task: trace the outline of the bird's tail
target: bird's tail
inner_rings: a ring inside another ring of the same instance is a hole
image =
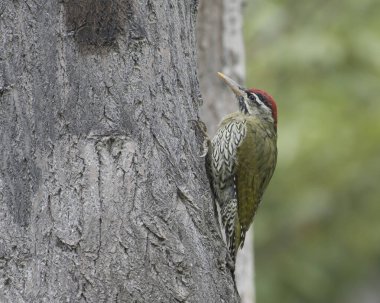
[[[237,214],[237,199],[231,199],[230,202],[225,205],[224,206],[221,211],[222,222],[225,229],[226,241],[234,265],[236,260],[237,251],[240,245],[241,237],[240,225]]]

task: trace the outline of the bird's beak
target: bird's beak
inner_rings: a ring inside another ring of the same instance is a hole
[[[244,95],[244,89],[240,87],[241,86],[234,81],[228,77],[223,74],[219,72],[218,71],[218,76],[227,84],[237,97],[240,97]]]

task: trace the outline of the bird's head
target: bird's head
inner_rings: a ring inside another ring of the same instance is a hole
[[[241,86],[228,77],[221,73],[218,73],[218,76],[227,84],[237,97],[239,104],[239,108],[241,112],[247,115],[256,115],[273,123],[276,130],[277,128],[277,106],[272,96],[271,96],[266,92],[262,90],[253,88],[249,89],[246,89]]]

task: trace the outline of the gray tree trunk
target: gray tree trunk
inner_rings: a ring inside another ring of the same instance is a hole
[[[204,120],[211,136],[215,133],[217,127],[223,116],[237,110],[237,103],[231,92],[220,79],[216,77],[216,72],[221,71],[230,77],[243,84],[245,77],[245,56],[243,40],[242,23],[243,20],[242,11],[243,0],[205,0],[200,2],[197,33],[198,43],[198,56],[199,76],[201,91],[204,101],[205,106],[200,109],[202,119]],[[236,267],[236,275],[237,285],[241,298],[241,303],[251,303],[255,302],[254,279],[253,233],[252,226],[247,235],[243,250],[239,250]]]
[[[0,7],[0,302],[238,302],[230,273],[226,266],[226,250],[219,233],[204,168],[204,159],[200,158],[202,139],[190,121],[198,118],[200,95],[196,76],[195,35],[196,1],[79,0],[42,1],[2,1]]]

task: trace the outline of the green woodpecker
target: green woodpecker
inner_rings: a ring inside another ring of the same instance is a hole
[[[275,170],[277,155],[277,105],[271,96],[263,90],[255,89],[245,89],[223,74],[218,72],[219,77],[226,83],[237,97],[239,107],[239,111],[228,115],[223,119],[209,147],[206,159],[206,166],[212,190],[219,206],[223,225],[225,229],[226,240],[233,263],[235,263],[238,248],[243,246],[245,235],[251,224],[264,192]]]

